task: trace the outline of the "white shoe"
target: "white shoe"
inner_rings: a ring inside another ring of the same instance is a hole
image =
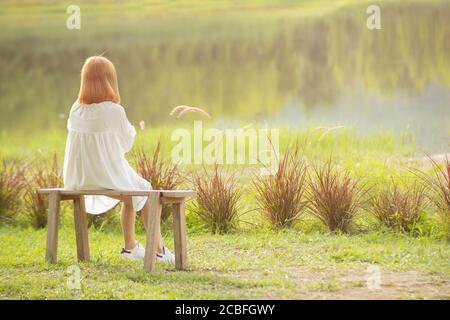
[[[169,248],[163,247],[163,254],[157,254],[157,261],[169,264],[175,264],[175,258],[174,254],[168,249]]]
[[[123,247],[120,253],[121,256],[128,259],[135,260],[143,260],[145,255],[145,249],[141,246],[139,242],[136,241],[136,244],[134,248],[130,250],[125,250]]]

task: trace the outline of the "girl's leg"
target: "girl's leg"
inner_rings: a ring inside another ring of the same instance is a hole
[[[135,234],[135,222],[136,214],[132,204],[131,197],[126,197],[128,198],[123,199],[123,203],[121,213],[121,222],[124,240],[124,246],[125,250],[129,250],[133,249],[136,245]]]
[[[150,213],[150,203],[149,198],[148,198],[141,212],[141,214],[144,226],[147,231],[148,226],[147,224],[149,215]],[[162,254],[163,252],[163,245],[160,227],[160,225],[157,226],[158,241],[158,245],[157,250],[159,254]]]

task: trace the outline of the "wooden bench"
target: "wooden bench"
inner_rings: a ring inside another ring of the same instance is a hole
[[[181,270],[186,268],[187,258],[186,235],[185,204],[186,198],[195,196],[197,192],[190,190],[143,190],[137,191],[115,190],[90,190],[82,191],[68,190],[60,188],[55,188],[51,189],[38,189],[39,194],[49,194],[46,254],[46,260],[50,263],[56,263],[57,259],[58,232],[60,213],[60,202],[66,200],[73,200],[74,210],[74,223],[76,236],[77,256],[79,261],[90,260],[90,254],[88,238],[88,227],[87,223],[84,199],[84,195],[102,195],[117,198],[121,198],[125,196],[149,196],[151,210],[149,217],[147,235],[146,252],[144,260],[144,269],[147,271],[152,271],[156,261],[157,239],[157,231],[160,223],[162,204],[168,203],[173,204],[174,211],[173,216],[174,247],[175,263],[176,269]]]

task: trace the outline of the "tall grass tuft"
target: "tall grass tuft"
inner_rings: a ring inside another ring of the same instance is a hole
[[[134,153],[134,160],[137,170],[140,175],[151,183],[153,189],[158,190],[170,190],[175,189],[180,185],[183,180],[183,178],[178,169],[178,166],[169,160],[160,159],[161,145],[160,141],[158,141],[157,145],[151,156],[148,156],[146,152],[141,148]],[[171,205],[163,205],[161,218],[165,222],[171,214]]]
[[[401,188],[398,181],[392,180],[392,182],[386,186],[376,194],[370,197],[370,210],[380,223],[397,231],[411,232],[420,220],[422,210],[425,204],[425,193],[424,186],[417,183]]]
[[[292,227],[295,223],[305,211],[307,204],[305,200],[303,199],[307,185],[307,165],[299,156],[299,147],[297,146],[287,150],[279,161],[277,170],[275,174],[266,176],[254,175],[253,184],[256,191],[256,200],[259,210],[275,229]]]
[[[417,169],[412,170],[414,174],[419,177],[427,191],[427,197],[437,208],[442,221],[450,231],[450,159],[446,155],[441,164],[430,157],[429,158],[432,165],[432,170],[433,174],[429,174],[424,171]]]
[[[364,208],[366,203],[366,196],[368,189],[361,183],[361,179],[353,177],[347,170],[341,169],[334,167],[330,158],[323,166],[313,166],[312,172],[310,177],[309,188],[307,195],[309,211],[318,218],[332,231],[340,231],[346,233],[351,231],[354,219],[359,209]]]
[[[24,167],[16,162],[7,163],[6,161],[2,161],[0,165],[0,223],[10,223],[14,221],[16,213],[20,206],[23,193],[23,189],[25,182]]]
[[[238,187],[237,182],[235,178],[235,174],[227,174],[216,164],[213,169],[208,171],[205,167],[200,171],[194,171],[192,174],[192,184],[197,193],[196,201],[193,203],[192,211],[196,213],[211,230],[214,233],[227,233],[235,229],[239,215],[238,203],[242,195],[241,191]]]
[[[55,153],[49,166],[45,160],[37,160],[26,167],[28,168],[25,187],[25,194],[24,199],[26,208],[25,213],[31,225],[36,229],[44,228],[47,224],[48,195],[39,194],[37,190],[41,188],[56,188],[64,186],[61,174],[61,169],[58,160],[57,154]]]

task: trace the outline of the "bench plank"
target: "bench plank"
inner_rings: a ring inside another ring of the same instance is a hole
[[[164,197],[173,198],[178,198],[195,197],[196,195],[196,191],[190,190],[159,190],[162,192],[162,196]]]
[[[164,197],[161,197],[161,203],[164,204],[169,204],[180,203],[184,201],[186,199],[184,198],[180,198],[166,197],[162,196]]]
[[[155,193],[159,193],[166,197],[175,198],[179,198],[194,197],[196,194],[196,192],[192,190],[108,190],[67,190],[63,188],[49,188],[47,189],[39,189],[38,192],[42,194],[49,194],[54,192],[58,192],[63,198],[68,198],[72,196],[89,195],[100,195],[116,197],[127,196],[148,196]]]
[[[134,191],[128,190],[68,190],[60,188],[53,188],[51,189],[39,189],[38,192],[44,194],[49,194],[53,192],[59,192],[63,196],[70,196],[91,195],[95,195],[116,196],[148,196],[153,193],[159,193],[159,190],[132,190]]]

